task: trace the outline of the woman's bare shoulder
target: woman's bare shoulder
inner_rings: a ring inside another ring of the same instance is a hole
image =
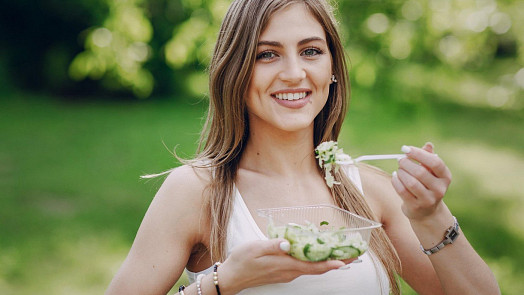
[[[375,213],[384,221],[390,210],[397,210],[400,208],[401,200],[391,184],[391,175],[376,167],[365,164],[360,164],[359,167],[363,190],[365,197]]]
[[[187,263],[195,246],[206,242],[209,235],[209,219],[205,209],[204,194],[205,189],[211,178],[205,169],[182,166],[172,170],[153,199],[146,213],[138,230],[135,240],[126,260],[111,284],[109,293],[120,294],[128,293],[139,294],[165,293],[176,282],[172,279],[179,277]]]
[[[192,199],[196,199],[202,201],[203,194],[206,188],[209,184],[211,180],[210,168],[196,167],[188,165],[184,165],[173,169],[169,174],[160,188],[157,195],[168,195],[177,199],[181,198],[188,202]]]
[[[390,174],[386,172],[381,169],[371,165],[365,164],[360,163],[358,167],[359,168],[359,172],[363,183],[363,185],[368,184],[374,183],[374,185],[383,185],[388,182],[390,182],[391,176]]]
[[[173,232],[173,236],[184,237],[193,245],[200,240],[202,235],[205,235],[208,225],[208,208],[205,194],[206,188],[212,179],[208,169],[204,168],[199,168],[185,165],[173,169],[163,183],[154,198],[144,220],[152,221],[155,225],[153,228],[158,229],[165,225],[170,228],[165,231]]]
[[[189,229],[190,225],[194,225],[201,231],[207,229],[208,213],[208,199],[206,196],[206,189],[211,181],[211,175],[208,168],[200,168],[187,165],[183,165],[172,170],[161,186],[153,200],[150,209],[155,208],[166,221],[170,220],[177,224],[185,224],[185,229]]]

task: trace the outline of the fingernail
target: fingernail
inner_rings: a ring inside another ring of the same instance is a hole
[[[395,178],[399,177],[397,175],[397,171],[393,171],[392,173],[392,177]]]
[[[280,246],[280,249],[287,253],[288,252],[290,251],[290,243],[287,241],[283,241],[285,242],[281,242],[279,246]]]
[[[401,149],[402,152],[406,153],[406,154],[411,152],[411,148],[405,145],[403,145]]]
[[[431,146],[432,149],[434,149],[434,144],[431,142],[426,142],[426,146],[427,145]]]

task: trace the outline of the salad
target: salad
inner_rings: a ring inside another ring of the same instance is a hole
[[[275,226],[271,223],[268,227],[268,234],[269,238],[284,238],[290,242],[290,255],[300,260],[307,261],[340,260],[358,257],[368,249],[368,244],[363,239],[359,232],[349,232],[347,227],[342,227],[337,230],[330,228],[325,229],[328,224],[327,220],[320,223],[320,228],[311,223],[304,225],[289,223],[287,225]]]
[[[335,181],[332,171],[334,169],[337,173],[340,165],[336,162],[346,162],[351,160],[350,156],[344,153],[342,148],[338,148],[338,143],[334,141],[328,141],[320,144],[316,147],[315,151],[316,157],[319,162],[319,166],[324,169],[325,174],[325,178],[327,185],[331,188],[335,184],[340,184],[340,182]]]

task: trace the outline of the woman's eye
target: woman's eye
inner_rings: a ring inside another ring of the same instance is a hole
[[[313,56],[318,55],[323,53],[320,49],[314,48],[308,48],[303,51],[303,55],[308,56]]]
[[[270,51],[266,51],[264,52],[263,52],[257,55],[257,59],[261,59],[268,60],[275,57],[275,53]]]

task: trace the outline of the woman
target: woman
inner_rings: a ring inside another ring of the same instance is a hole
[[[342,183],[330,189],[326,184],[314,155],[314,147],[324,141],[337,140],[346,110],[348,83],[344,53],[329,7],[323,0],[239,0],[233,2],[222,24],[210,68],[210,111],[202,141],[203,149],[195,159],[172,171],[158,192],[145,216],[128,256],[107,290],[107,294],[166,294],[186,269],[191,282],[181,293],[188,294],[303,294],[401,294],[394,274],[400,274],[419,294],[499,294],[499,289],[491,271],[471,247],[462,233],[451,243],[428,257],[419,248],[429,249],[440,243],[446,230],[456,223],[442,199],[452,178],[448,168],[433,152],[433,146],[427,143],[423,148],[402,147],[408,158],[399,161],[399,168],[392,178],[369,167],[345,167],[335,174],[335,179]],[[303,262],[286,255],[290,244],[281,239],[267,240],[263,235],[264,222],[256,214],[256,209],[263,208],[317,204],[333,204],[382,223],[384,228],[374,231],[368,252],[361,257],[362,263],[352,264],[351,269],[339,270],[344,261]]]

